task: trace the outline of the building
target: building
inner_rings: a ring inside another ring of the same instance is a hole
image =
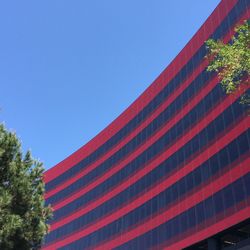
[[[250,18],[250,0],[222,0],[218,6],[190,41],[171,63],[137,100],[105,129],[88,143],[45,174],[47,203],[51,203],[54,208],[54,217],[51,221],[51,232],[47,237],[43,249],[77,250],[88,249],[129,249],[171,249],[250,249],[250,160],[249,156],[250,144],[249,116],[247,116],[246,107],[238,102],[241,93],[229,96],[225,95],[215,74],[206,72],[207,62],[204,58],[206,51],[204,43],[208,38],[221,39],[229,41],[236,25]]]

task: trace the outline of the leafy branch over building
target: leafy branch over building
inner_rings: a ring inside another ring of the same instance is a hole
[[[216,71],[223,87],[228,95],[235,92],[239,88],[244,88],[246,89],[249,85],[250,61],[250,21],[246,21],[241,25],[236,27],[235,30],[236,34],[232,37],[229,43],[224,43],[223,41],[210,39],[206,42],[206,44],[208,51],[207,57],[210,63],[206,70],[211,71]],[[249,94],[244,93],[241,98],[242,103],[249,105],[250,103],[250,98]]]

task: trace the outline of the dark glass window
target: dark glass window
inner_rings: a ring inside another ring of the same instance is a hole
[[[150,124],[129,142],[124,146],[117,152],[112,156],[102,163],[92,171],[86,175],[80,178],[75,182],[69,186],[47,199],[47,203],[53,204],[63,199],[80,188],[82,188],[94,180],[120,161],[126,156],[133,151],[143,142],[145,142],[146,138],[153,135],[157,130],[173,116],[175,110],[180,110],[187,101],[192,98],[193,95],[199,91],[199,89],[207,83],[212,76],[204,70],[201,75],[197,77],[187,89],[170,105]],[[193,113],[198,113],[194,110],[184,117],[182,121],[176,124],[175,128],[171,130],[171,134],[169,133],[162,139],[162,143],[158,143],[158,148],[154,147],[149,151],[147,151],[147,158],[150,159],[163,148],[167,145],[171,143],[183,134],[183,130],[189,128],[191,124],[188,122]],[[217,103],[224,94],[219,85],[213,93],[213,95],[217,95],[218,97],[215,103],[211,103],[211,93],[204,102],[203,100],[198,107],[199,110],[202,105],[209,103],[209,109],[216,103]],[[193,125],[198,119],[203,117],[204,112],[199,112],[199,116],[194,117],[197,118],[192,120]],[[138,157],[137,161],[142,161],[137,164],[145,163],[147,159],[142,157]],[[166,113],[170,113],[170,115],[163,115]],[[204,78],[204,81],[201,79]]]
[[[176,200],[180,199],[190,191],[209,180],[213,178],[213,175],[219,172],[221,168],[227,168],[229,163],[230,165],[239,158],[237,158],[229,161],[227,165],[220,166],[219,161],[214,161],[214,159],[219,159],[224,156],[224,152],[229,151],[229,154],[236,149],[240,141],[242,146],[240,148],[240,154],[248,154],[250,145],[246,143],[247,141],[247,136],[250,132],[250,130],[248,130],[208,160],[202,164],[196,169],[158,195],[131,212],[126,216],[123,217],[119,223],[119,230],[125,230],[130,226],[137,223],[158,212]],[[129,191],[134,190],[133,194],[139,193],[141,189],[140,187],[140,183],[144,183],[141,178],[141,182],[135,183],[135,184],[118,195],[90,212],[59,228],[53,231],[47,236],[46,241],[47,242],[53,241],[58,237],[71,233],[76,230],[78,230],[89,223],[92,223],[103,215],[109,213],[116,208],[119,208],[125,201],[129,201],[131,192]],[[205,211],[196,212],[198,220],[203,218]],[[216,210],[224,207],[218,204],[219,208],[215,207],[209,210],[210,212],[218,211]],[[217,171],[209,172],[205,171],[212,166]],[[202,179],[198,177],[203,173],[207,173]],[[185,183],[189,183],[184,190]],[[224,197],[220,197],[222,203]],[[150,177],[151,172],[146,176]],[[207,210],[206,212],[207,215],[210,216]],[[230,204],[226,204],[226,206],[231,206]],[[205,205],[208,210],[209,206]],[[150,182],[150,178],[146,178],[148,179]],[[230,192],[229,188],[227,192]]]
[[[167,189],[135,210],[103,228],[61,249],[80,249],[93,246],[115,235],[119,235],[130,227],[147,219],[175,201],[180,199],[190,191],[211,178],[228,166],[249,150],[249,142],[250,134],[248,130],[222,150],[195,170]],[[186,162],[193,154],[202,151],[210,141],[236,121],[244,111],[237,102],[236,102],[212,123],[191,141],[161,164],[157,168],[120,194],[83,216],[50,233],[46,240],[47,243],[67,235],[92,223],[130,201],[134,197],[143,193],[150,187]],[[148,247],[160,244],[215,216],[226,209],[233,207],[250,195],[250,175],[248,174],[200,204],[153,230],[118,248],[119,249],[136,249],[140,246]],[[127,166],[114,176],[84,196],[56,211],[55,221],[95,199],[114,187],[141,167],[168,146],[204,115],[207,111],[221,96],[219,91],[214,93],[201,105],[197,105],[195,109],[182,119],[169,134],[164,136],[144,153],[143,157],[138,157],[136,161]],[[109,164],[113,165],[131,152],[148,138],[168,120],[190,97],[190,93],[195,90],[193,86],[184,92],[173,106],[151,123],[147,130],[143,130],[133,142],[110,159]],[[51,189],[69,178],[94,161],[108,150],[131,131],[132,127],[124,128],[92,154],[67,172],[46,185]],[[220,36],[229,29],[228,21],[235,23],[238,17],[244,10],[243,5],[246,1],[240,0],[230,14],[217,30],[213,36]],[[169,94],[169,88],[167,92],[162,91],[154,100],[154,105],[148,105],[137,117],[134,123],[134,128],[149,115]],[[173,89],[189,74],[187,67],[174,78],[172,85]],[[92,173],[85,181],[91,181],[105,171],[105,167],[99,172]],[[68,195],[82,187],[81,180],[70,189]],[[193,60],[189,62],[193,70],[199,62]],[[205,48],[199,51],[199,59],[204,54]],[[58,196],[60,200],[66,196]],[[204,75],[200,78],[204,81]]]
[[[147,249],[159,244],[167,243],[170,239],[178,236],[190,229],[194,229],[197,225],[206,221],[207,220],[211,221],[211,220],[216,214],[216,212],[220,213],[223,212],[224,207],[221,207],[221,210],[215,210],[214,207],[215,207],[214,202],[220,198],[218,197],[225,196],[228,190],[232,190],[236,188],[241,179],[246,182],[250,183],[250,174],[248,174],[243,177],[229,185],[212,196],[170,220],[162,224],[156,228],[126,243],[114,249],[117,250],[134,249],[138,246],[145,246],[145,241],[147,244]],[[115,233],[111,228],[113,224],[109,224],[109,225],[95,232],[72,243],[59,249],[62,250],[81,249],[78,247],[87,248],[98,244],[107,238],[107,232]],[[225,209],[229,209],[237,203],[232,202],[229,206],[225,207]],[[244,194],[243,200],[249,198],[245,192]],[[203,211],[205,216],[200,216],[198,221],[198,214],[202,215]],[[156,238],[157,240],[148,241],[151,238]],[[89,239],[91,239],[91,244],[89,244]],[[98,237],[96,239],[95,236],[97,233]],[[188,224],[185,222],[188,221]],[[116,234],[112,234],[113,236]]]
[[[81,197],[59,209],[54,212],[54,216],[53,220],[55,221],[71,213],[82,206],[86,204],[91,200],[95,199],[99,197],[119,183],[129,177],[127,173],[131,174],[134,172],[143,167],[146,159],[149,159],[148,152],[152,151],[153,147],[157,148],[161,152],[162,149],[158,147],[159,141],[165,138],[168,133],[171,133],[171,129],[167,134],[140,155],[140,156],[130,163],[119,172],[108,179],[104,182]],[[209,138],[205,136],[208,130],[213,129],[213,127],[221,122],[224,118],[229,113],[235,112],[239,117],[244,111],[243,106],[236,101],[230,109],[230,107],[211,123],[207,128],[202,131],[184,146],[165,161],[160,165],[159,169],[164,168],[162,171],[167,171],[169,173],[179,166],[184,163],[184,154],[187,159],[192,156],[189,148],[196,148],[194,149],[199,150],[203,147],[210,141],[214,139],[213,137]],[[208,167],[203,174],[202,172],[202,179],[206,178],[209,174],[210,169]],[[229,116],[226,124],[224,125],[229,126],[233,121],[233,115]],[[150,177],[145,183],[147,188],[150,186]],[[139,188],[134,189],[139,191]]]
[[[96,150],[80,162],[62,174],[57,177],[46,184],[46,190],[49,191],[73,176],[79,172],[87,166],[92,163],[109,150],[126,136],[132,131],[153,112],[156,108],[160,106],[164,101],[194,70],[200,63],[203,59],[206,54],[206,50],[203,44],[196,53],[191,59],[177,74],[151,102],[119,131],[107,141]],[[233,9],[212,35],[211,38],[215,39],[219,39],[227,33],[230,28],[228,24],[230,19],[230,24],[234,25],[238,18],[243,12],[248,4],[244,0],[240,0],[238,4],[237,10]]]

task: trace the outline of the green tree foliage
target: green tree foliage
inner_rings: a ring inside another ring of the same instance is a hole
[[[45,206],[44,196],[45,188],[43,180],[43,174],[44,170],[41,163],[33,159],[29,151],[24,156],[22,155],[20,142],[15,134],[7,131],[4,126],[0,123],[0,249],[8,250],[11,249],[19,250],[40,249],[43,239],[49,228],[46,222],[51,216],[52,212],[50,206]]]
[[[216,71],[223,87],[228,94],[233,93],[239,88],[245,85],[249,85],[250,61],[250,25],[248,21],[245,21],[242,25],[235,28],[236,35],[232,37],[230,42],[226,44],[222,42],[224,41],[210,39],[205,43],[208,49],[208,53],[207,57],[210,63],[207,69],[209,71]],[[250,102],[249,96],[245,95],[242,96],[242,102],[249,104]]]

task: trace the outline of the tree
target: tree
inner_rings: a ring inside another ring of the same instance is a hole
[[[226,44],[222,42],[224,41],[209,39],[206,44],[208,51],[207,57],[210,63],[206,70],[211,71],[215,71],[217,72],[222,85],[225,90],[227,94],[234,93],[238,88],[245,87],[249,84],[250,62],[250,26],[248,21],[246,21],[241,25],[236,27],[235,30],[236,34],[232,37],[230,42]],[[242,97],[242,102],[250,105],[250,99],[249,95],[245,94]]]
[[[46,222],[52,215],[51,207],[45,205],[44,197],[45,187],[43,180],[43,175],[44,169],[41,163],[33,159],[29,150],[23,157],[21,150],[21,145],[19,140],[15,134],[6,130],[3,124],[0,124],[0,249],[8,250],[11,249],[19,250],[40,249],[43,239],[49,228]]]

